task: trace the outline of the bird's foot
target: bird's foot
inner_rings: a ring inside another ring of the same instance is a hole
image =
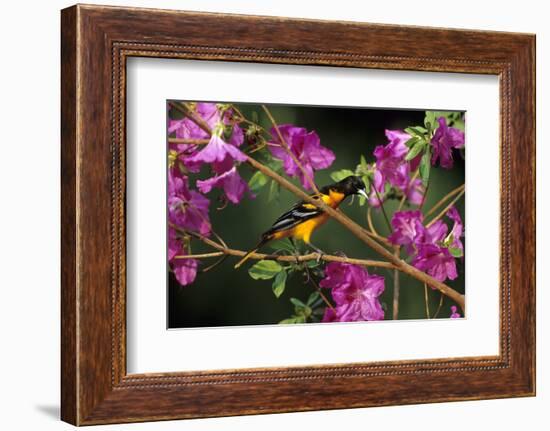
[[[318,263],[322,260],[323,256],[327,254],[324,251],[310,243],[309,245],[317,254],[316,262]]]
[[[323,258],[323,256],[327,253],[325,253],[321,251],[320,252],[319,250],[318,255],[316,259],[316,263],[319,263]]]

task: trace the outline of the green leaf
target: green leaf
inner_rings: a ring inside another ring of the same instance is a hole
[[[367,194],[369,194],[371,189],[371,180],[368,175],[364,175],[362,178],[363,181],[365,185],[365,190]]]
[[[268,196],[268,203],[272,202],[278,199],[280,194],[280,189],[278,183],[272,180],[270,184],[270,186]]]
[[[268,203],[273,201],[274,200],[278,199],[280,192],[280,188],[279,184],[275,181],[271,180],[268,197]]]
[[[308,318],[312,313],[312,309],[308,306],[307,306],[299,310],[295,310],[297,311],[297,315],[303,316],[306,318]]]
[[[416,136],[420,138],[424,139],[426,132],[427,134],[427,129],[423,127],[419,126],[412,126],[414,127],[409,127],[405,129],[405,132],[412,136]]]
[[[282,269],[281,265],[275,261],[271,260],[260,260],[248,270],[249,274],[253,279],[258,280],[267,280],[272,278],[276,276]]]
[[[268,179],[262,172],[258,171],[250,178],[249,183],[248,182],[249,187],[253,193],[256,193],[267,184]]]
[[[290,302],[296,307],[301,308],[299,307],[304,308],[307,306],[303,302],[296,298],[292,297],[291,299],[290,297]]]
[[[361,155],[360,158],[360,165],[363,170],[366,171],[368,170],[368,164],[364,155]]]
[[[268,246],[274,250],[283,250],[289,252],[290,254],[294,254],[295,250],[290,241],[286,238],[285,239],[277,240],[270,243]]]
[[[424,124],[429,130],[433,130],[435,129],[437,125],[436,116],[434,111],[426,111],[425,116]]]
[[[285,319],[282,320],[278,323],[281,324],[292,324],[305,323],[305,317],[303,316],[292,316],[292,317]]]
[[[456,258],[459,258],[463,256],[463,253],[461,249],[452,247],[449,247],[448,249],[452,256]]]
[[[265,165],[276,172],[280,172],[282,168],[283,164],[283,162],[282,161],[271,156],[269,156],[264,162]]]
[[[348,169],[343,169],[341,170],[332,172],[330,175],[333,180],[337,182],[342,180],[350,176],[354,175],[354,172]]]
[[[458,111],[431,111],[429,115],[433,115],[433,131],[439,127],[439,123],[436,121],[440,117],[445,117],[448,127],[453,127],[464,131],[463,113]],[[428,112],[425,114],[428,115]]]
[[[458,118],[454,120],[452,126],[454,128],[456,128],[464,132],[465,128],[465,124],[463,120],[460,118]]]
[[[421,141],[421,138],[417,137],[418,136],[413,136],[413,137],[406,141],[405,144],[408,148],[410,148],[417,144],[417,143]]]
[[[412,147],[410,149],[405,158],[406,161],[409,161],[415,158],[424,149],[426,145],[424,141],[420,141],[417,143]]]
[[[306,262],[306,266],[309,268],[314,268],[318,267],[321,263],[322,262],[318,262],[315,260],[311,260]]]
[[[274,294],[278,298],[281,296],[285,289],[287,276],[287,272],[283,269],[276,275],[272,285],[272,289]]]
[[[431,165],[431,153],[428,149],[424,154],[421,160],[420,166],[419,168],[419,172],[423,182],[425,184],[427,183],[429,178]]]
[[[307,300],[307,305],[310,306],[320,297],[319,293],[316,291],[315,291],[311,293]]]

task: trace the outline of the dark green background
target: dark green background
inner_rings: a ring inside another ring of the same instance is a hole
[[[271,291],[271,280],[252,280],[246,271],[255,261],[249,261],[236,271],[233,267],[238,258],[230,257],[212,271],[200,274],[192,285],[181,287],[170,272],[168,276],[168,324],[169,328],[244,325],[273,324],[292,315],[294,308],[288,298],[295,297],[305,302],[313,287],[296,274],[288,280],[284,294],[278,300]],[[330,172],[345,168],[354,170],[362,153],[371,164],[375,146],[388,144],[384,129],[400,129],[415,125],[423,125],[425,112],[416,110],[390,110],[267,104],[278,124],[291,123],[317,132],[323,145],[336,153],[336,160],[330,168],[316,172],[315,179],[319,186],[331,183]],[[239,205],[228,204],[222,211],[216,209],[221,190],[216,189],[207,195],[211,199],[210,215],[213,228],[232,248],[247,250],[256,244],[261,233],[269,228],[278,215],[295,203],[297,197],[282,188],[278,200],[267,203],[268,187],[264,187],[255,199],[244,198]],[[328,253],[343,251],[348,257],[369,258],[380,258],[338,222],[331,220],[313,235],[312,242]],[[459,157],[455,157],[455,166],[451,171],[432,167],[429,191],[424,208],[428,209],[449,191],[464,182],[464,161]],[[426,317],[423,285],[411,278],[400,274],[401,287],[399,319],[422,319]],[[392,319],[392,274],[382,269],[368,269],[385,277],[385,292],[381,297],[386,319]],[[360,207],[357,200],[350,207],[348,199],[341,207],[344,212],[360,224],[366,226],[366,206]],[[262,126],[268,129],[272,126],[258,104],[236,104],[247,118],[251,119],[254,111]],[[457,259],[459,278],[447,283],[460,292],[464,292],[464,264]],[[374,210],[373,215],[374,223],[379,232],[385,236],[389,233],[380,211]],[[429,289],[430,309],[433,315],[440,301],[440,293]],[[196,178],[203,179],[212,176],[205,165],[200,173],[189,179],[193,189]],[[247,180],[255,173],[246,163],[239,167],[240,174]],[[446,297],[439,318],[449,318],[451,302]],[[193,253],[213,251],[196,241],[193,246]],[[385,206],[389,215],[396,207],[398,202],[388,201]],[[459,211],[464,217],[464,197],[456,204]],[[266,245],[265,252],[273,251]],[[203,266],[214,261],[203,261]]]

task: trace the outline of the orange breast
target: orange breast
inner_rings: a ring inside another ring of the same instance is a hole
[[[329,215],[323,213],[318,216],[302,223],[289,230],[277,232],[273,234],[273,239],[279,239],[288,237],[292,237],[303,241],[309,244],[312,233],[319,227],[328,221]],[[334,190],[330,190],[328,194],[322,196],[323,202],[336,210],[345,197],[343,193],[338,192]],[[314,206],[310,204],[304,204],[308,205]]]
[[[321,214],[319,216],[302,223],[295,227],[292,231],[292,236],[297,239],[303,240],[304,242],[309,243],[311,235],[315,229],[324,224],[328,220],[329,216],[326,214]]]

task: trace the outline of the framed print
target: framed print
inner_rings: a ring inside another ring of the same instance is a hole
[[[526,396],[535,394],[535,53],[534,35],[79,5],[62,10],[62,420],[80,425]]]

